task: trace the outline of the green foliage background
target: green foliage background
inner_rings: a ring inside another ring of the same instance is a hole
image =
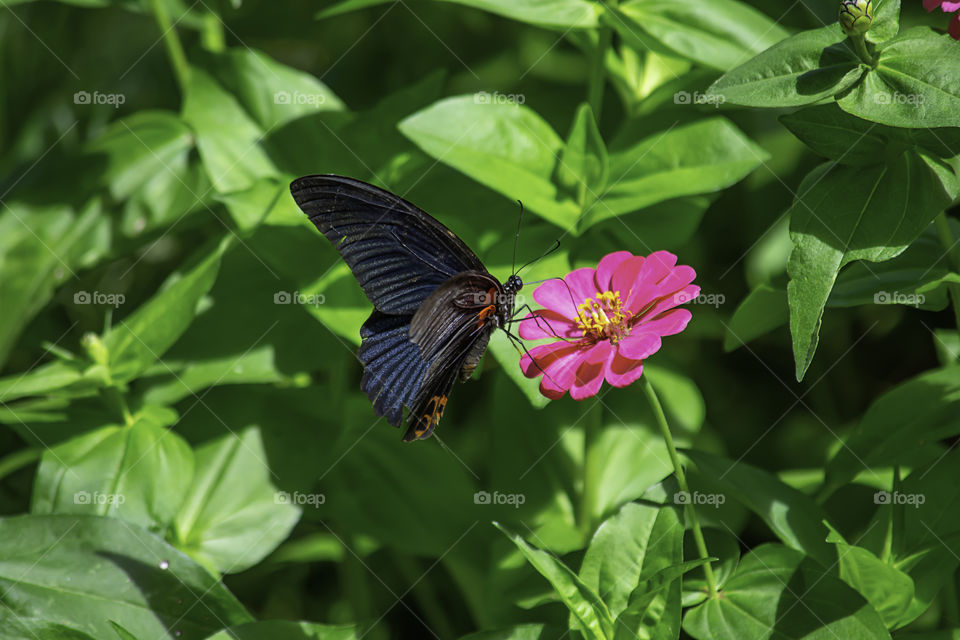
[[[954,242],[960,117],[960,45],[941,34],[946,17],[898,0],[881,0],[862,50],[836,26],[836,2],[481,0],[316,3],[153,0],[6,1],[0,9],[0,569],[0,638],[515,638],[675,639],[960,638],[958,489],[960,261]],[[309,173],[340,173],[382,185],[424,208],[461,235],[501,280],[510,274],[518,198],[527,208],[517,261],[534,260],[560,237],[561,248],[523,273],[527,281],[562,275],[616,250],[670,250],[696,269],[702,292],[689,327],[644,365],[684,455],[695,506],[685,506],[656,418],[638,388],[604,389],[596,399],[547,402],[517,368],[518,354],[501,333],[472,381],[456,388],[435,439],[404,446],[359,390],[358,331],[370,308],[345,265],[289,198],[289,180]],[[709,574],[690,534],[694,511],[705,530]]]

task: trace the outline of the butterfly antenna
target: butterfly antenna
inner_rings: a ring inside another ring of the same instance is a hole
[[[520,207],[520,210],[517,228],[515,235],[511,273],[515,274],[517,273],[516,266],[516,259],[520,232],[524,211],[524,207],[522,201],[518,200],[517,201]]]
[[[560,248],[560,240],[558,239],[551,248],[535,259],[530,261],[523,265],[520,269],[516,271],[517,274],[524,269],[534,263],[545,258]]]

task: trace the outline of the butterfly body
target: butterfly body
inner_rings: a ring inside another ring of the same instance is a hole
[[[479,363],[494,329],[505,326],[513,313],[515,294],[523,285],[515,274],[501,285],[456,235],[426,213],[396,195],[357,180],[330,174],[300,178],[291,184],[291,192],[298,205],[341,254],[375,309],[361,328],[361,346],[357,354],[365,370],[360,384],[378,413],[395,426],[407,425],[404,441],[427,438],[439,423],[455,380],[468,380]]]

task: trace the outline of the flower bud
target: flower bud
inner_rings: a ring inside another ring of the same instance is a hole
[[[839,12],[839,21],[844,31],[848,35],[861,35],[867,32],[869,29],[874,17],[874,8],[872,0],[842,0]]]
[[[92,332],[88,332],[82,338],[80,342],[93,362],[98,365],[106,366],[109,360],[107,348],[98,335]]]

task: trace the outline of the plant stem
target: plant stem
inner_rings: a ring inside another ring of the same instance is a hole
[[[864,35],[860,34],[861,35],[850,35],[849,38],[853,44],[853,48],[858,57],[865,63],[871,66],[875,66],[876,61],[870,54],[867,48]]]
[[[1,479],[23,467],[39,459],[42,452],[40,448],[26,448],[14,452],[0,459],[0,479]]]
[[[960,273],[960,251],[954,238],[945,212],[941,212],[934,220],[935,229],[942,245],[947,253],[947,256],[953,270]],[[951,299],[954,312],[956,325],[960,330],[960,284],[949,282],[947,286]]]
[[[683,467],[673,441],[672,435],[661,404],[655,391],[649,382],[647,376],[641,376],[640,385],[648,400],[668,449],[680,489],[690,496],[689,488]],[[695,542],[700,558],[705,560],[710,557],[692,501],[688,500],[685,505],[686,515],[690,522]],[[714,598],[717,594],[717,587],[711,564],[708,560],[703,566],[708,589],[709,597]]]
[[[202,43],[206,49],[215,53],[219,53],[225,51],[225,39],[223,25],[218,15],[211,10],[208,10],[203,17]]]
[[[607,52],[612,42],[612,32],[610,28],[603,27],[597,30],[598,40],[591,59],[591,67],[588,88],[588,100],[596,122],[599,123],[602,109],[606,75],[605,61]]]
[[[171,21],[163,0],[151,0],[151,8],[162,35],[176,78],[182,94],[186,91],[189,79],[189,67],[186,56],[177,32]]]
[[[602,470],[604,461],[600,459],[593,450],[603,425],[603,406],[598,400],[585,419],[584,430],[582,477],[579,511],[579,525],[585,539],[592,532],[593,518],[596,502],[596,488],[592,482]]]

